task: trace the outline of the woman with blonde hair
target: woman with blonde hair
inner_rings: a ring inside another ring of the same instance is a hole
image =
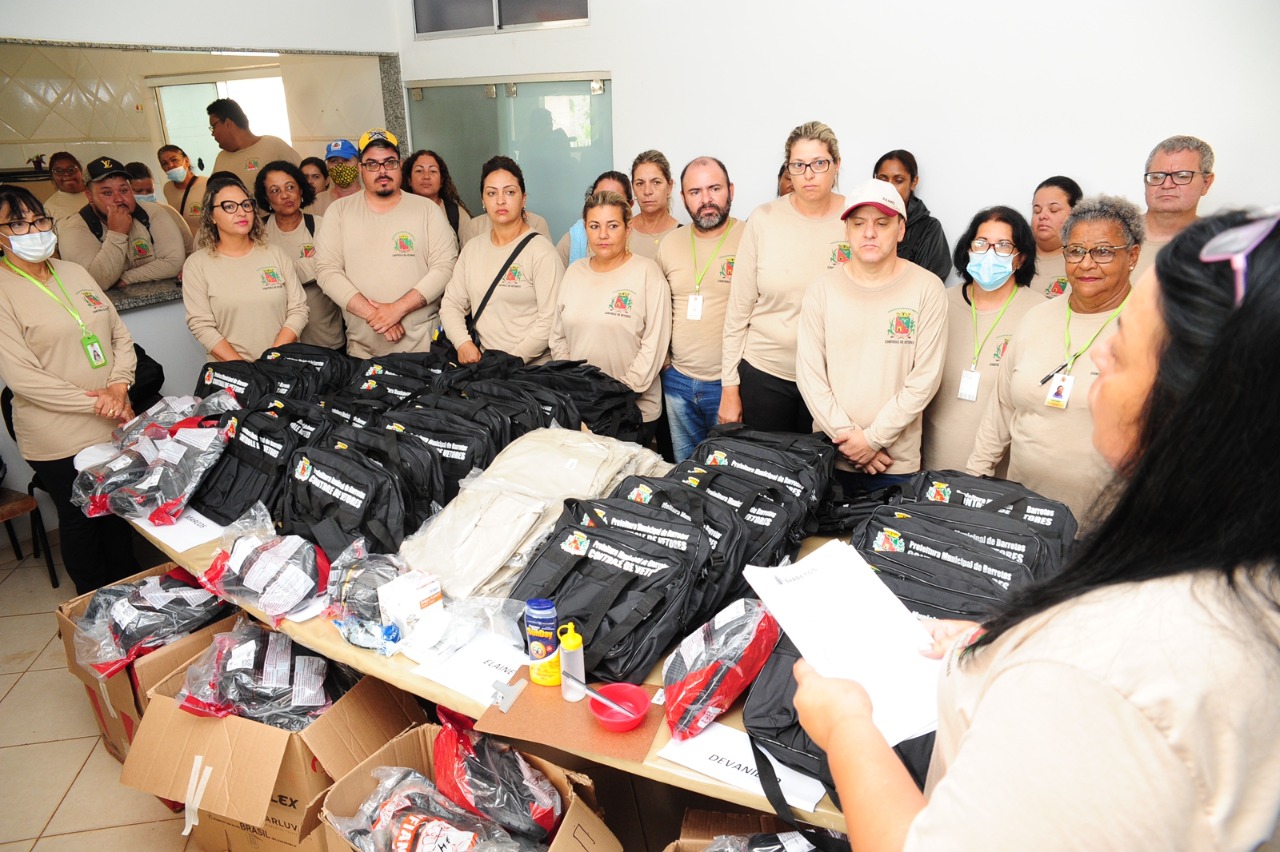
[[[189,330],[214,361],[256,360],[266,349],[297,341],[309,318],[306,298],[291,256],[281,245],[268,243],[254,202],[237,176],[222,171],[210,177],[206,191],[195,250],[183,266],[183,296]]]
[[[632,219],[630,247],[631,251],[655,260],[662,238],[681,225],[670,212],[670,202],[674,185],[669,160],[658,150],[649,150],[636,155],[631,168],[631,181],[635,199],[641,211]]]

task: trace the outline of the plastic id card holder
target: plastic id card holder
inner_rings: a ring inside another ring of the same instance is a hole
[[[1074,381],[1074,377],[1068,374],[1060,373],[1055,373],[1048,383],[1048,389],[1045,402],[1046,406],[1061,409],[1067,408]]]
[[[958,393],[958,398],[967,401],[976,401],[981,377],[980,371],[972,370],[964,370],[961,374]]]
[[[107,364],[107,359],[99,339],[95,334],[87,334],[82,338],[81,343],[89,362],[94,369],[101,368]]]

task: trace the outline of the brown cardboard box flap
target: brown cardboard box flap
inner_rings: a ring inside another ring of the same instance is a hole
[[[331,778],[337,779],[347,774],[366,758],[408,729],[427,722],[427,718],[412,696],[371,676],[365,676],[345,695],[299,734]]]
[[[726,835],[748,835],[758,833],[778,833],[796,830],[772,815],[757,812],[747,813],[728,813],[689,808],[685,811],[680,832],[680,840],[709,842],[717,836]]]

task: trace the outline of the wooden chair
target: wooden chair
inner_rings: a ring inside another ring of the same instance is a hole
[[[32,543],[33,555],[38,558],[43,550],[51,582],[54,589],[60,585],[37,500],[30,494],[25,494],[6,487],[0,487],[0,518],[3,522],[16,558],[20,560],[24,558],[18,537],[12,523],[15,518],[30,514],[32,527]]]

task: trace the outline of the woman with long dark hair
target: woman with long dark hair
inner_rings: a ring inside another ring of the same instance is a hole
[[[951,254],[940,222],[932,216],[928,208],[915,192],[919,182],[919,168],[916,158],[909,150],[897,149],[886,153],[878,159],[872,173],[872,177],[889,182],[895,186],[907,207],[907,225],[905,238],[898,244],[898,256],[911,261],[933,272],[945,282],[951,270]]]
[[[402,165],[402,173],[406,179],[405,191],[428,198],[440,206],[445,213],[459,243],[463,242],[461,235],[471,220],[470,212],[460,196],[443,158],[432,150],[419,150],[410,155]]]
[[[1093,387],[1094,444],[1115,471],[1111,509],[1058,576],[1020,591],[982,626],[936,622],[936,655],[942,655],[937,742],[923,795],[873,725],[866,692],[854,682],[821,678],[805,663],[798,663],[796,704],[803,726],[828,753],[854,848],[1055,849],[1251,849],[1276,840],[1280,797],[1280,703],[1275,700],[1280,679],[1280,496],[1268,485],[1280,478],[1274,426],[1280,419],[1280,233],[1278,216],[1255,220],[1235,212],[1198,221],[1159,254],[1154,273],[1140,279],[1117,333],[1102,347],[1101,375]]]

